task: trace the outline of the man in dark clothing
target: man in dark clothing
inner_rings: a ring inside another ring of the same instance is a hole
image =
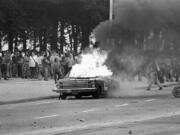
[[[7,75],[7,55],[6,57],[7,53],[6,55],[5,51],[2,57],[2,65],[1,69],[2,71],[2,75],[4,79],[4,80],[8,80]]]
[[[20,52],[17,58],[17,62],[18,64],[17,65],[18,77],[23,77],[22,74],[23,68],[22,70],[23,66],[23,58],[21,53]]]
[[[2,71],[1,73],[2,65],[2,53],[0,51],[0,81],[2,77]]]
[[[153,84],[157,84],[159,88],[159,90],[162,90],[162,87],[159,80],[158,76],[158,72],[160,72],[159,69],[160,71],[159,66],[158,68],[156,63],[152,63],[154,64],[150,65],[150,69],[148,75],[149,80],[149,84],[147,88],[147,90],[150,90]]]
[[[56,84],[57,80],[61,79],[60,78],[62,73],[61,72],[61,65],[59,60],[58,62],[58,58],[55,58],[54,63],[53,70],[53,74],[55,82]]]
[[[43,60],[42,59],[42,63],[44,70],[44,80],[48,81],[48,75],[49,71],[48,73],[49,69],[50,61],[47,55],[48,54],[45,54]]]
[[[17,52],[15,52],[12,57],[12,75],[13,77],[17,77],[17,64],[18,66],[17,57]]]

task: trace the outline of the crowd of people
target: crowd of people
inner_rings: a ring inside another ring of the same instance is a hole
[[[63,55],[61,55],[55,52],[45,51],[47,52],[41,52],[31,51],[25,52],[17,51],[13,53],[11,53],[8,51],[2,51],[4,52],[0,52],[0,79],[4,77],[4,80],[8,80],[10,78],[14,78],[18,77],[26,79],[30,78],[31,79],[41,79],[48,80],[48,78],[53,78],[56,82],[59,78],[63,78],[71,69],[73,65],[74,63],[75,65],[75,60],[72,54],[73,53],[68,52]]]
[[[16,51],[13,53],[8,52],[10,51],[3,51],[5,52],[0,52],[0,79],[4,77],[4,80],[8,80],[10,78],[16,78],[18,77],[26,79],[37,79],[42,80],[42,79],[47,81],[50,78],[54,79],[55,83],[56,83],[58,79],[63,78],[69,73],[72,68],[73,64],[79,63],[79,59],[81,59],[77,56],[73,56],[73,54],[69,52],[68,52],[64,54],[59,54],[56,52],[47,51],[45,52],[27,51],[27,52]],[[179,63],[175,60],[173,60],[169,59],[168,61],[164,61],[154,62],[147,66],[146,71],[141,70],[140,73],[138,71],[138,75],[145,76],[149,81],[149,85],[147,89],[148,90],[150,90],[153,84],[157,84],[159,86],[159,90],[163,89],[162,88],[161,83],[163,83],[166,81],[179,81],[180,73],[180,63]]]

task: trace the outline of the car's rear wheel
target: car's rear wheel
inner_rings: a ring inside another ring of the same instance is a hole
[[[173,96],[177,98],[180,98],[180,86],[177,86],[176,88],[175,86],[172,92]]]
[[[102,90],[100,86],[97,86],[97,91],[96,92],[92,94],[93,98],[99,98],[101,94]]]
[[[60,98],[64,100],[64,98],[65,100],[67,96],[65,94],[61,94],[60,97]]]

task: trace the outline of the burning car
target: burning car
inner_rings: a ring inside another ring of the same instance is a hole
[[[72,95],[76,97],[76,98],[80,98],[83,96],[87,96],[91,95],[95,98],[99,98],[102,95],[106,95],[108,91],[108,89],[113,89],[115,83],[114,82],[111,77],[112,73],[105,64],[104,64],[108,54],[97,49],[94,50],[92,50],[88,53],[84,54],[81,55],[81,59],[80,63],[75,64],[70,72],[68,77],[61,79],[56,83],[56,88],[52,90],[60,94],[59,98],[64,99],[68,96]]]
[[[59,98],[64,99],[68,96],[75,96],[76,98],[80,98],[83,96],[91,96],[94,98],[98,98],[101,96],[105,96],[108,94],[108,90],[113,89],[114,86],[116,85],[113,85],[114,81],[109,77],[91,77],[77,78],[70,77],[62,79],[57,82],[56,87],[53,91],[58,93],[60,94]]]

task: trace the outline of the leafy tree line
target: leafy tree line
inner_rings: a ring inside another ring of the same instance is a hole
[[[107,20],[108,16],[109,4],[109,0],[0,0],[0,40],[5,42],[9,44],[9,49],[11,52],[18,47],[19,43],[23,44],[23,51],[26,51],[27,45],[27,41],[29,40],[33,43],[34,49],[39,46],[41,51],[45,51],[49,43],[52,50],[59,50],[62,54],[65,46],[66,48],[67,44],[76,54],[79,43],[82,49],[89,45],[89,37],[93,29],[102,21]],[[0,47],[2,47],[1,42],[0,43]],[[15,46],[13,49],[13,45]]]

